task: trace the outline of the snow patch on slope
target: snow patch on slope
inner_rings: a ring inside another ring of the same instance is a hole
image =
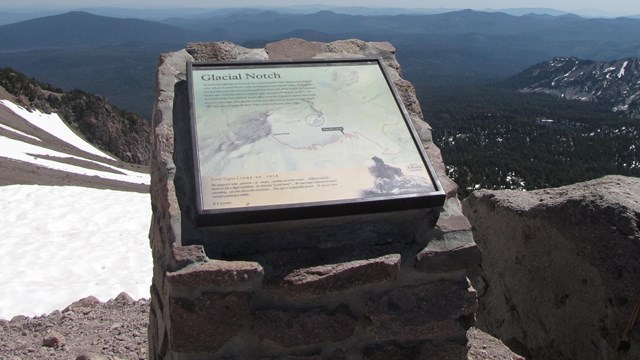
[[[619,78],[623,77],[625,74],[625,68],[627,67],[628,63],[628,61],[625,61],[620,70],[617,76]]]
[[[148,298],[153,266],[148,238],[151,210],[149,195],[140,193],[69,186],[10,185],[0,187],[0,255],[0,319],[10,319],[16,315],[36,316],[63,308],[80,298],[92,295],[103,301],[113,298],[123,291],[135,298]],[[43,146],[31,144],[0,135],[0,156],[67,172],[71,177],[79,174],[139,184],[149,184],[149,175],[121,169],[112,165],[45,148],[47,142],[1,123],[3,129],[40,141]],[[111,158],[83,140],[70,130],[57,115],[47,115],[36,111],[30,112],[6,100],[0,100],[2,104],[30,123],[78,149],[100,156],[106,160]],[[80,164],[89,162],[106,169],[102,171],[85,168]],[[78,165],[65,164],[50,157],[75,161]]]
[[[41,142],[42,140],[34,136],[30,135],[18,130],[8,126],[0,123],[0,128],[2,128],[8,131],[12,132],[16,134],[30,138],[34,140],[39,141]]]
[[[5,157],[38,165],[57,170],[60,170],[77,174],[91,176],[98,176],[102,178],[109,179],[138,184],[149,184],[150,178],[148,174],[139,173],[118,168],[111,165],[59,152],[42,147],[0,136],[0,157]],[[113,169],[116,173],[95,170],[43,158],[43,156],[49,156],[63,158],[71,158],[91,162],[95,164]]]
[[[18,115],[26,120],[33,125],[79,149],[111,160],[116,160],[112,157],[107,155],[87,142],[72,131],[62,120],[57,114],[45,114],[37,110],[29,111],[7,100],[0,100],[0,103],[5,106]]]
[[[138,184],[150,184],[150,178],[148,174],[139,173],[118,168],[112,165],[52,150],[47,148],[0,136],[0,157],[4,157],[54,169],[87,176],[97,176],[102,178]],[[68,127],[57,114],[45,114],[39,111],[29,111],[7,100],[0,100],[0,104],[8,108],[26,121],[66,143],[88,153],[100,156],[106,159],[112,160],[114,159],[86,142]],[[48,157],[68,158],[90,162],[113,170],[113,172],[90,169],[44,158]],[[4,128],[41,141],[35,137],[3,125]]]
[[[123,291],[135,298],[148,298],[152,272],[152,262],[147,236],[151,215],[149,194],[66,186],[9,185],[0,187],[0,226],[3,230],[0,239],[0,251],[3,259],[0,264],[0,318],[9,319],[18,314],[30,316],[39,315],[63,308],[82,297],[93,295],[103,301],[113,298]]]

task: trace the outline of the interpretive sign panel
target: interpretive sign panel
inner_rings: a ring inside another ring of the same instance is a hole
[[[397,210],[442,205],[444,194],[400,100],[388,80],[379,59],[295,62],[223,63],[189,63],[192,135],[199,223],[208,225],[268,221]]]

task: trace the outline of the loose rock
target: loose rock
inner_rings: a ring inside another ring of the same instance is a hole
[[[51,348],[59,348],[65,345],[65,337],[59,333],[55,331],[51,331],[43,338],[42,345],[43,346]]]

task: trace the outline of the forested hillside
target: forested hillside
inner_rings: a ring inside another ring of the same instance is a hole
[[[519,93],[503,83],[489,85],[461,87],[448,89],[423,88],[418,90],[426,117],[433,127],[436,142],[442,150],[449,174],[460,186],[463,196],[478,188],[499,189],[532,189],[565,185],[610,174],[640,176],[640,154],[639,150],[640,126],[638,121],[613,113],[608,104],[559,99],[547,94],[533,94]]]
[[[113,154],[124,161],[137,164],[147,164],[150,156],[150,128],[145,119],[135,114],[123,111],[113,106],[103,97],[78,90],[66,92],[28,77],[10,68],[1,68],[0,73],[0,86],[15,98],[16,103],[28,109],[37,109],[46,113],[58,113],[68,125],[77,131],[92,144]]]
[[[620,112],[629,117],[640,119],[640,58],[630,58],[601,62],[571,58],[557,58],[536,65],[524,71],[509,79],[509,83],[521,92],[538,93],[546,93],[564,99],[598,102],[608,104],[612,112]]]

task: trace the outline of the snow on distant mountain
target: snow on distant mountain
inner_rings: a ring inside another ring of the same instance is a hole
[[[553,95],[560,98],[575,100],[604,102],[610,104],[612,111],[622,113],[634,118],[640,118],[640,58],[631,58],[605,62],[598,62],[570,57],[562,57],[538,64],[513,77],[510,81],[524,93],[544,93]]]
[[[26,110],[10,100],[11,96],[0,91],[0,125],[0,186],[0,227],[2,231],[0,238],[0,318],[9,319],[16,315],[34,316],[64,308],[73,301],[92,294],[104,302],[124,291],[136,298],[149,297],[149,289],[152,272],[152,261],[147,237],[151,214],[148,191],[149,175],[140,171],[143,167],[125,164],[89,144],[68,128],[58,115]]]

